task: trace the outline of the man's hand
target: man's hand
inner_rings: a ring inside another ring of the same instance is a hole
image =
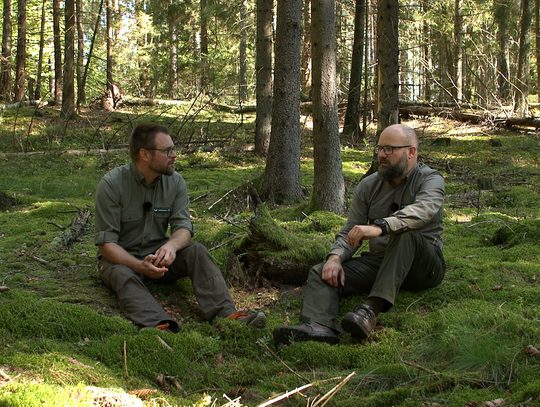
[[[331,255],[323,267],[322,274],[323,280],[327,282],[331,287],[345,286],[345,275],[342,266],[341,262],[341,258],[337,255]]]
[[[168,270],[166,267],[159,267],[155,265],[156,259],[156,255],[154,254],[152,255],[147,255],[141,262],[139,266],[136,271],[139,273],[144,275],[149,278],[153,279],[157,279],[163,277]]]
[[[176,249],[173,244],[169,241],[159,248],[155,253],[155,258],[153,264],[158,267],[167,267],[175,261],[176,255]]]
[[[382,232],[382,230],[379,226],[375,225],[356,225],[349,231],[348,235],[347,244],[353,247],[358,248],[363,240],[368,240],[380,236]]]

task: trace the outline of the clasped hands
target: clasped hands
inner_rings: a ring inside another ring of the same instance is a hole
[[[152,279],[157,279],[163,277],[168,270],[168,266],[173,263],[176,257],[176,250],[173,250],[166,244],[161,247],[153,254],[148,255],[142,260],[141,267],[142,268],[141,272],[146,276]]]

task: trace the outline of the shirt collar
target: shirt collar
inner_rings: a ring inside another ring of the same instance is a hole
[[[141,185],[146,187],[147,186],[145,177],[144,176],[139,170],[135,164],[136,163],[131,162],[130,164],[130,168],[133,175],[137,184]],[[160,179],[161,181],[161,175],[159,175],[154,182],[154,183],[159,181]]]

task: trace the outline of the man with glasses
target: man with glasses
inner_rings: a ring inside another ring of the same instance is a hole
[[[377,148],[379,164],[378,172],[363,179],[355,189],[347,222],[338,233],[325,262],[313,267],[309,273],[302,311],[302,323],[295,326],[278,326],[273,332],[274,341],[289,344],[293,341],[306,341],[311,340],[335,344],[339,343],[339,329],[336,323],[340,297],[367,293],[366,301],[344,316],[341,322],[341,328],[356,338],[367,338],[375,327],[378,314],[389,310],[394,305],[399,289],[417,291],[434,287],[440,284],[445,274],[445,264],[443,256],[442,229],[444,190],[444,179],[440,173],[417,161],[418,153],[418,140],[415,131],[406,125],[396,124],[386,128],[381,134]],[[369,247],[358,256],[353,256],[367,239]]]
[[[95,198],[96,226],[95,241],[98,251],[100,277],[107,286],[115,292],[122,310],[126,317],[142,328],[154,328],[178,332],[178,323],[168,315],[148,290],[144,283],[151,281],[170,284],[184,277],[189,277],[197,300],[206,319],[211,322],[217,317],[235,319],[255,328],[263,328],[266,324],[266,316],[261,311],[249,314],[237,312],[219,268],[205,247],[199,243],[191,242],[194,230],[189,211],[189,200],[186,183],[174,166],[177,155],[167,127],[153,123],[144,123],[134,128],[130,143],[130,163],[112,170],[104,176],[98,185]]]

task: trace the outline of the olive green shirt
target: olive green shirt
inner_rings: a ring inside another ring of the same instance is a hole
[[[367,177],[360,182],[355,189],[347,222],[337,234],[329,255],[336,254],[340,256],[342,261],[350,259],[355,253],[357,249],[347,244],[347,235],[354,226],[371,224],[377,219],[385,219],[388,224],[388,235],[369,239],[369,252],[381,252],[385,251],[390,235],[401,233],[411,230],[418,230],[430,243],[439,248],[442,253],[443,246],[441,238],[443,230],[442,226],[445,183],[443,177],[438,171],[431,169],[423,163],[416,163],[406,176],[398,185],[385,181],[376,173]]]
[[[189,200],[186,183],[180,174],[175,172],[172,176],[160,175],[151,185],[146,185],[145,178],[133,163],[130,163],[112,170],[104,176],[98,185],[95,197],[95,244],[116,243],[129,253],[139,258],[152,254],[169,239],[168,229],[170,225],[170,234],[181,228],[187,229],[193,235],[194,231],[189,212]]]

